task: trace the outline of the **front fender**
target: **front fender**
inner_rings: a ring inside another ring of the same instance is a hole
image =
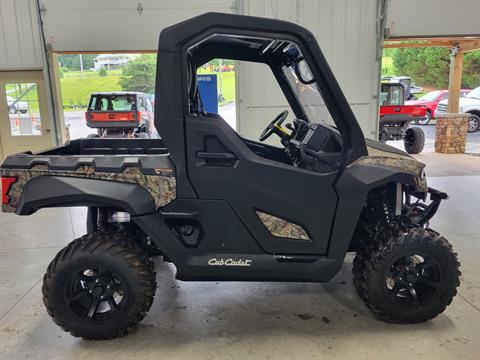
[[[416,176],[406,171],[398,171],[393,168],[370,165],[365,165],[357,164],[346,168],[336,183],[336,190],[339,198],[329,246],[328,258],[337,259],[343,259],[348,249],[358,221],[369,191],[379,186],[393,182],[416,186],[417,182]],[[338,265],[341,266],[342,262],[341,260]]]
[[[137,215],[151,213],[156,211],[155,201],[151,194],[143,187],[137,184],[82,178],[55,176],[39,176],[29,180],[24,187],[15,211],[19,215],[28,215],[41,208],[50,207],[93,206],[107,206],[121,208],[133,215]]]

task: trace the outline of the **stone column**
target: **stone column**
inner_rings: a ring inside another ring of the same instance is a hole
[[[467,122],[468,114],[460,113],[448,113],[444,115],[436,117],[435,152],[451,154],[465,153],[467,130],[468,127]]]

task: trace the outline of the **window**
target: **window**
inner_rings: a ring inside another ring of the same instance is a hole
[[[219,113],[235,130],[235,123],[238,127],[237,132],[244,138],[251,140],[258,140],[259,135],[274,118],[285,110],[289,110],[289,115],[284,124],[291,123],[296,118],[311,122],[318,122],[330,127],[336,126],[329,112],[318,84],[315,80],[299,47],[290,40],[219,34],[191,46],[188,51],[193,65],[196,59],[205,57],[217,51],[222,53],[229,52],[233,59],[239,58],[251,61],[234,61],[227,59],[214,59],[196,68],[197,74],[196,81],[189,80],[190,90],[189,111],[193,114],[201,115],[208,111],[208,95],[201,91],[200,81],[210,75],[217,75],[217,93],[215,97]],[[235,94],[235,84],[234,69],[238,70],[240,94]],[[240,118],[236,119],[235,107],[239,110]],[[310,77],[307,81],[304,76]]]
[[[139,97],[138,99],[139,101],[138,110],[141,111],[145,111],[145,106],[144,99],[143,97]]]
[[[197,69],[197,80],[199,84],[199,93],[203,107],[208,112],[213,108],[212,101],[218,109],[217,113],[241,136],[249,140],[258,141],[261,132],[271,120],[282,111],[288,110],[290,114],[286,122],[291,121],[295,116],[269,66],[265,64],[242,61],[235,61],[224,59],[215,59]],[[236,69],[241,69],[242,75],[241,79],[243,88],[249,90],[242,93],[242,101],[240,105],[245,114],[239,128],[237,128],[238,120],[236,110],[237,106],[236,79],[235,73]],[[270,142],[276,145],[275,136],[271,136]]]
[[[37,83],[6,83],[5,86],[7,107],[8,107],[10,122],[10,131],[12,136],[24,136],[41,135],[41,121],[38,98]]]
[[[146,111],[149,112],[153,112],[153,109],[151,101],[147,98],[145,99]]]
[[[398,86],[386,84],[382,84],[381,86],[380,101],[380,105],[393,105],[391,106],[399,105],[403,105],[404,101],[404,92],[402,86]]]
[[[98,94],[97,95],[93,95],[89,105],[89,110],[98,111],[132,111],[137,109],[136,102],[136,96],[132,94],[132,95],[99,94]]]

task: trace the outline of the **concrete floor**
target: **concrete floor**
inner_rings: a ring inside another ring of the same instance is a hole
[[[376,320],[362,304],[354,291],[351,280],[351,255],[347,260],[341,272],[329,284],[283,283],[191,283],[174,281],[174,268],[159,263],[158,272],[158,287],[154,304],[137,332],[124,338],[100,342],[84,341],[70,336],[55,326],[45,311],[41,298],[41,278],[46,267],[57,251],[69,241],[84,233],[84,209],[47,209],[27,218],[0,213],[0,359],[7,359],[142,359],[309,359],[330,358],[353,359],[417,358],[444,359],[477,359],[480,352],[480,236],[480,157],[427,154],[417,156],[429,165],[428,170],[430,185],[448,192],[451,198],[441,207],[431,226],[449,239],[460,256],[463,274],[459,293],[447,311],[432,321],[417,325],[392,325]]]

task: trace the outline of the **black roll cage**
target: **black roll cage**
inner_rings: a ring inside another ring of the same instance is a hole
[[[164,140],[176,167],[177,173],[177,193],[179,197],[196,198],[196,194],[188,179],[186,168],[185,119],[190,113],[189,99],[191,62],[197,66],[216,58],[222,58],[266,63],[272,70],[296,115],[300,117],[303,113],[290,88],[280,71],[275,71],[276,64],[272,59],[269,63],[264,59],[259,59],[258,51],[252,52],[225,44],[203,49],[192,54],[188,52],[193,46],[210,37],[219,34],[233,36],[257,37],[271,39],[280,39],[292,42],[298,46],[321,90],[325,103],[343,138],[343,148],[340,163],[344,166],[367,154],[366,144],[360,127],[327,62],[312,33],[299,25],[278,20],[218,13],[207,13],[166,28],[160,33],[157,67],[155,115],[155,125]]]

